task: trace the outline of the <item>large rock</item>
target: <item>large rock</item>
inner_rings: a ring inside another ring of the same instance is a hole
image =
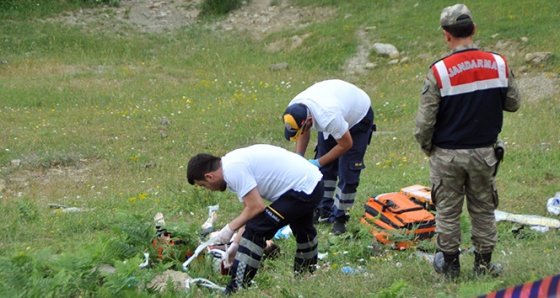
[[[552,54],[551,52],[537,52],[533,53],[530,53],[526,54],[525,59],[526,62],[534,64],[538,64],[547,60]]]
[[[167,270],[162,273],[156,276],[147,286],[152,289],[162,292],[166,291],[167,283],[168,280],[172,280],[171,281],[175,290],[178,291],[184,290],[186,287],[186,280],[191,278],[187,273],[173,270]]]
[[[373,47],[377,54],[391,59],[395,59],[399,57],[399,52],[395,46],[391,44],[375,43]]]

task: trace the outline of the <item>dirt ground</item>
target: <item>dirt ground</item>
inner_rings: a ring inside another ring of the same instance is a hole
[[[196,6],[202,0],[121,0],[121,7],[116,7],[85,10],[62,14],[56,18],[45,21],[62,21],[69,24],[83,26],[85,30],[111,30],[121,34],[128,32],[140,32],[161,33],[170,32],[198,21],[199,11]],[[313,22],[328,20],[335,17],[337,12],[335,8],[304,8],[291,6],[289,0],[250,0],[239,9],[233,12],[226,18],[212,25],[215,30],[236,30],[247,31],[256,39],[260,39],[272,32],[289,28],[299,28],[307,26]],[[0,199],[4,193],[11,196],[17,196],[27,189],[31,181],[40,180],[39,185],[67,179],[68,176],[83,177],[83,172],[77,173],[72,171],[83,171],[91,166],[86,164],[79,169],[67,168],[53,168],[46,172],[38,171],[20,171],[0,179]],[[525,102],[536,101],[558,96],[558,89],[560,81],[556,73],[517,72],[517,80]],[[368,40],[365,32],[362,27],[355,34],[362,42],[354,56],[350,57],[344,66],[348,77],[355,75],[357,70],[366,71],[362,66],[366,64],[373,40]],[[271,43],[269,50],[275,51],[281,50],[280,45],[288,43],[280,39],[277,43]],[[294,36],[291,41],[291,46],[298,46],[307,36]],[[508,49],[512,52],[517,52],[516,49]]]
[[[121,0],[121,6],[117,7],[85,10],[65,14],[55,18],[69,24],[80,25],[87,30],[110,30],[123,34],[130,32],[140,32],[161,33],[170,32],[198,21],[199,11],[197,7],[202,0]],[[256,39],[261,39],[270,33],[289,28],[302,28],[314,22],[329,20],[335,17],[337,12],[335,8],[324,8],[292,7],[289,0],[250,0],[243,3],[241,8],[233,12],[226,18],[212,25],[213,30],[232,30],[247,31]],[[527,73],[517,70],[516,75],[524,97],[528,102],[553,97],[557,92],[560,82],[557,74],[551,73]],[[344,68],[347,76],[351,77],[362,72],[367,71],[366,66],[372,45],[375,41],[369,40],[362,27],[355,35],[363,42],[358,47],[357,52],[346,61]],[[274,52],[299,46],[308,36],[295,36],[290,40],[280,40],[270,43],[268,50]],[[119,30],[127,28],[133,30]],[[518,52],[513,48],[513,53]]]
[[[64,14],[57,19],[70,24],[81,25],[92,30],[130,28],[135,31],[156,33],[173,31],[198,21],[199,12],[198,5],[202,0],[121,0],[120,7],[85,10]],[[331,8],[296,8],[291,6],[288,0],[275,1],[271,0],[251,0],[243,3],[241,8],[231,13],[226,19],[214,24],[214,29],[249,31],[254,37],[258,39],[269,33],[288,28],[305,26],[318,20],[324,20],[334,16],[336,11]]]

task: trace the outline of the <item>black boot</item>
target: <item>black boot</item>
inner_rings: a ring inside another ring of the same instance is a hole
[[[340,235],[346,232],[346,222],[348,221],[349,217],[349,215],[345,215],[345,216],[337,218],[335,218],[332,229],[331,231],[333,235]]]
[[[473,270],[476,275],[485,275],[487,274],[493,277],[497,277],[501,274],[502,270],[502,266],[497,263],[491,263],[491,259],[492,253],[486,253],[482,254],[475,251],[474,253],[475,257]]]
[[[318,209],[315,209],[314,213],[314,217],[313,220],[314,224],[325,223],[330,223],[329,221],[329,217],[328,212]]]
[[[450,279],[454,279],[458,277],[460,273],[460,269],[459,252],[452,254],[448,254],[438,251],[434,257],[433,265],[436,272],[444,275],[444,277]]]

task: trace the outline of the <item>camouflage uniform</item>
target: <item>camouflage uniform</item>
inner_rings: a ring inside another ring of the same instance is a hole
[[[430,158],[430,177],[432,189],[432,197],[437,209],[436,221],[437,225],[436,232],[438,233],[437,244],[438,250],[450,254],[454,254],[458,252],[461,240],[460,219],[464,198],[466,194],[468,212],[472,220],[472,235],[471,239],[476,251],[482,254],[492,252],[497,239],[494,211],[498,206],[498,195],[495,182],[495,173],[498,161],[495,155],[492,143],[481,147],[461,148],[443,148],[433,143],[433,137],[438,129],[442,129],[438,124],[438,113],[442,101],[441,90],[433,70],[431,68],[424,82],[416,120],[414,134],[422,149]],[[510,69],[507,80],[507,91],[503,103],[503,110],[513,112],[519,108],[520,102],[517,85]],[[453,49],[453,53],[467,50],[476,49],[472,44]]]

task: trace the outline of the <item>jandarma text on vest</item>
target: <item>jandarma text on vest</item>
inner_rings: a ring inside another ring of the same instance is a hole
[[[464,71],[476,68],[485,68],[489,69],[496,70],[498,69],[496,61],[494,61],[486,59],[479,59],[477,60],[465,61],[458,64],[452,67],[448,68],[449,77],[453,77],[458,74]]]

